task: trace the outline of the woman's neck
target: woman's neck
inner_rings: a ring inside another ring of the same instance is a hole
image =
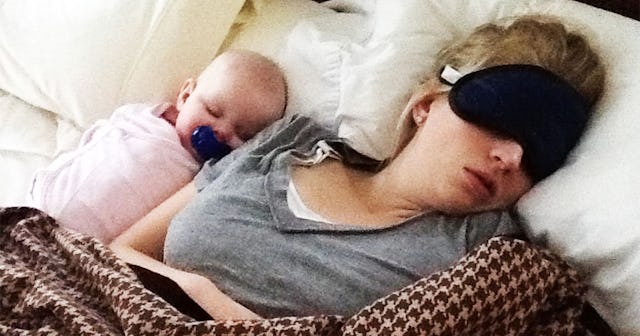
[[[378,227],[390,226],[401,222],[409,218],[422,214],[423,210],[419,208],[400,192],[399,185],[392,176],[383,171],[378,173],[366,172],[346,166],[339,162],[331,160],[318,165],[307,168],[300,167],[295,170],[292,176],[303,201],[308,207],[322,216],[334,222],[356,225],[362,225]]]
[[[412,199],[410,194],[406,193],[407,189],[403,187],[408,182],[405,176],[394,174],[394,170],[386,168],[379,172],[367,175],[354,169],[352,179],[354,187],[354,191],[365,204],[371,213],[385,213],[391,216],[391,218],[397,218],[399,222],[424,213],[425,209]]]

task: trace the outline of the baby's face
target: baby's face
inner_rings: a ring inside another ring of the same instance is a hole
[[[215,133],[217,139],[234,149],[238,147],[281,116],[282,104],[273,104],[273,97],[268,97],[269,92],[252,81],[249,75],[231,67],[221,65],[207,70],[193,83],[193,87],[187,97],[181,104],[179,96],[177,105],[179,112],[176,122],[176,129],[184,147],[192,151],[191,142],[191,135],[198,126],[210,126]]]

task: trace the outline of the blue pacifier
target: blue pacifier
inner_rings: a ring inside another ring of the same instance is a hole
[[[206,161],[212,158],[220,159],[230,153],[232,149],[227,145],[219,141],[216,137],[214,132],[210,126],[199,126],[192,132],[191,141],[192,146],[195,150],[202,161]]]

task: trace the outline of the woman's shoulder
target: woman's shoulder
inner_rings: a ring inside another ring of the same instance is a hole
[[[246,144],[246,150],[253,152],[260,152],[282,146],[289,148],[306,147],[320,140],[325,140],[338,139],[335,130],[329,125],[325,125],[310,117],[303,115],[296,114],[286,116],[272,124],[259,133]]]
[[[306,116],[298,115],[288,115],[274,122],[240,147],[218,161],[212,160],[207,161],[196,178],[198,189],[215,179],[224,171],[232,167],[247,169],[263,169],[270,166],[275,159],[290,151],[306,151],[319,141],[336,137],[335,133],[329,128]]]
[[[511,211],[507,210],[494,210],[470,214],[466,216],[467,226],[466,234],[467,246],[469,250],[489,239],[496,236],[500,236],[523,237],[523,231],[518,216]]]
[[[335,128],[331,125],[322,123],[312,117],[300,114],[291,114],[293,115],[288,115],[275,122],[261,133],[270,134],[305,131],[312,132],[320,132],[330,134],[335,136]]]

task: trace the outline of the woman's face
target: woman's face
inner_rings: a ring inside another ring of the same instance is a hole
[[[424,100],[414,105],[412,113],[418,127],[414,137],[400,155],[404,156],[403,160],[412,162],[407,166],[410,176],[415,178],[416,191],[425,201],[424,207],[450,213],[466,213],[507,207],[516,202],[518,198],[531,188],[532,181],[523,170],[522,163],[523,149],[516,141],[498,136],[490,131],[465,121],[456,115],[449,105],[446,94],[440,94],[432,101]]]

